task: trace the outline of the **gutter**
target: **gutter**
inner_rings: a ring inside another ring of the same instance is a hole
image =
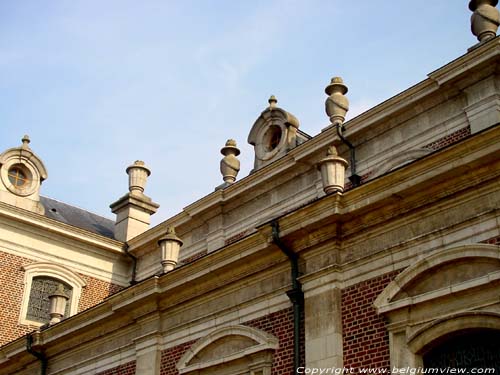
[[[344,126],[340,123],[338,122],[334,125],[336,126],[337,134],[343,142],[345,144],[349,147],[350,153],[350,161],[351,175],[349,178],[350,182],[352,183],[353,187],[358,187],[361,183],[361,176],[357,175],[356,172],[355,148],[343,135],[342,132],[344,130]]]
[[[137,258],[128,251],[129,247],[128,243],[125,243],[124,246],[124,250],[126,254],[127,255],[131,258],[133,263],[132,266],[132,271],[131,280],[129,284],[132,285],[138,284],[137,283],[136,277],[137,267]]]
[[[290,249],[281,241],[279,228],[279,224],[277,220],[273,220],[271,223],[272,229],[272,235],[273,241],[290,260],[291,267],[292,289],[287,291],[287,295],[292,303],[293,307],[294,331],[294,374],[299,374],[298,369],[301,365],[300,360],[301,347],[300,336],[302,328],[301,325],[301,315],[303,315],[304,307],[304,298],[301,284],[298,279],[299,275],[298,262],[299,257],[297,253],[294,252]]]
[[[29,353],[36,357],[41,363],[41,370],[40,374],[42,375],[46,375],[47,371],[48,364],[48,360],[43,351],[37,351],[33,350],[32,346],[33,344],[33,333],[28,333],[26,337],[27,337],[26,349],[28,353]]]

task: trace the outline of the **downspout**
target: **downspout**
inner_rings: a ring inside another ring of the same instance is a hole
[[[136,278],[137,262],[137,258],[128,251],[129,247],[128,243],[125,243],[124,246],[124,250],[127,255],[132,259],[132,273],[131,278],[130,285],[133,285],[137,283]]]
[[[336,126],[337,134],[343,142],[345,144],[349,147],[350,153],[350,161],[351,175],[349,178],[354,188],[361,184],[361,176],[357,175],[356,172],[355,148],[343,135],[342,133],[343,129],[343,125],[339,122],[338,122],[334,125]]]
[[[300,353],[301,313],[303,312],[304,304],[304,299],[301,285],[298,279],[299,275],[298,261],[299,257],[296,253],[292,251],[281,241],[279,228],[279,224],[277,220],[273,220],[271,223],[272,229],[272,235],[273,241],[288,258],[290,261],[291,267],[292,289],[286,293],[292,303],[293,307],[294,333],[294,374],[298,374],[298,369],[301,365],[300,360]]]
[[[32,333],[28,333],[27,336],[27,344],[26,346],[27,352],[31,354],[37,358],[41,363],[41,375],[46,375],[47,371],[48,364],[48,360],[44,353],[41,351],[37,351],[33,350],[32,346],[33,342],[33,338]]]

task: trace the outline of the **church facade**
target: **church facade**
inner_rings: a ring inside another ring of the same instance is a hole
[[[496,0],[471,1],[472,30],[479,40],[467,53],[428,75],[427,79],[345,123],[349,106],[347,85],[337,76],[327,85],[325,110],[331,123],[313,138],[301,130],[299,120],[272,97],[249,131],[248,141],[256,150],[252,174],[237,180],[239,165],[237,143],[230,139],[221,150],[223,185],[162,223],[150,228],[150,217],[160,206],[146,195],[147,166],[139,160],[127,168],[129,192],[110,205],[117,218],[114,222],[39,194],[48,172],[25,135],[21,145],[0,153],[0,247],[1,271],[0,374],[199,375],[261,375],[358,373],[362,369],[493,368],[500,372],[500,124],[500,39],[495,36],[499,21]]]

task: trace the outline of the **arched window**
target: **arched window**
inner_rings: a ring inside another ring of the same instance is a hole
[[[427,368],[462,368],[466,369],[485,368],[495,368],[496,373],[500,373],[500,331],[490,330],[481,330],[477,331],[465,331],[456,333],[447,337],[436,345],[423,356],[424,366]]]
[[[29,265],[24,267],[25,274],[24,281],[24,290],[19,322],[23,325],[40,326],[48,322],[51,318],[48,316],[49,304],[48,296],[52,294],[60,283],[63,285],[65,293],[69,298],[64,316],[65,318],[78,313],[78,305],[82,289],[86,284],[84,280],[77,274],[62,266],[49,263],[42,262]]]
[[[65,294],[71,299],[72,292],[73,288],[68,284],[59,279],[43,276],[37,276],[32,279],[27,309],[26,318],[28,320],[38,322],[43,324],[48,322],[50,320],[49,311],[49,296],[56,291],[59,284],[63,285]],[[64,317],[70,316],[70,304],[66,304],[66,308]]]

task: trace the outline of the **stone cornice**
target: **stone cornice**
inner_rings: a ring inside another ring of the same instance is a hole
[[[123,247],[123,243],[68,224],[57,221],[36,213],[32,212],[4,203],[0,202],[0,216],[21,223],[29,225],[35,228],[39,228],[47,233],[53,233],[62,237],[69,238],[115,254],[124,254]]]
[[[182,212],[129,241],[131,253],[137,248],[154,241],[163,234],[168,226],[178,227],[187,224],[194,217],[210,210],[217,206],[221,206],[255,188],[290,171],[300,163],[304,162],[308,163],[308,159],[314,158],[321,151],[331,144],[339,144],[339,139],[335,127],[331,127],[292,150],[285,156],[275,162],[236,182],[225,189],[216,191],[187,206]],[[413,106],[418,101],[435,93],[444,84],[470,73],[471,70],[500,55],[500,36],[460,57],[439,69],[429,74],[429,78],[398,94],[349,121],[344,124],[346,129],[344,133],[344,137],[351,138],[398,113]]]

